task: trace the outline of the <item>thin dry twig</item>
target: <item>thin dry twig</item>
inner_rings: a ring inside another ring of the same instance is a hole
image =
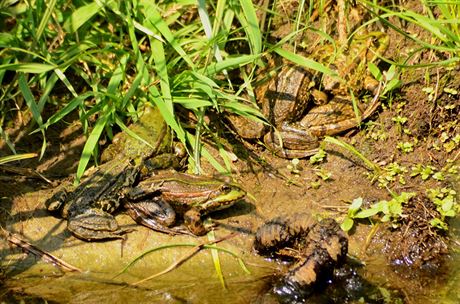
[[[71,271],[82,272],[82,270],[66,262],[43,250],[25,240],[20,235],[9,232],[2,228],[0,234],[3,237],[9,242],[17,246],[30,253],[42,258],[46,262],[51,263],[60,267],[67,271]]]
[[[177,268],[188,260],[204,248],[204,246],[216,244],[223,241],[231,238],[235,236],[237,234],[235,233],[231,233],[231,234],[216,240],[214,240],[203,242],[194,247],[190,251],[168,267],[164,270],[158,273],[152,275],[146,278],[131,284],[132,285],[136,286],[154,278],[158,277],[167,273]]]
[[[46,182],[50,184],[53,184],[51,180],[50,180],[40,173],[34,169],[17,167],[6,165],[0,165],[0,170],[11,173],[24,176],[29,178],[42,179]]]

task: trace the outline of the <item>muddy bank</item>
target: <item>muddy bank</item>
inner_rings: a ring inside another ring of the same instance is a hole
[[[64,271],[2,240],[0,250],[4,282],[4,289],[57,302],[86,303],[132,302],[197,303],[220,303],[224,299],[226,303],[249,303],[253,302],[272,303],[276,299],[267,294],[273,273],[285,272],[287,265],[265,260],[254,253],[252,246],[255,231],[265,221],[282,214],[310,213],[320,217],[332,217],[341,220],[351,200],[360,196],[371,202],[389,197],[388,192],[373,185],[365,175],[367,171],[359,162],[350,155],[333,147],[328,147],[328,160],[321,166],[331,173],[331,178],[325,181],[315,174],[315,169],[306,161],[301,161],[299,174],[293,175],[288,167],[290,161],[273,158],[269,155],[261,155],[270,160],[270,167],[277,171],[257,170],[251,171],[241,163],[238,180],[248,192],[248,196],[230,209],[212,214],[212,218],[219,223],[216,232],[216,238],[226,237],[233,232],[237,235],[217,245],[233,252],[242,258],[251,273],[246,273],[234,256],[220,252],[219,256],[227,288],[223,289],[215,272],[210,250],[202,250],[175,270],[136,286],[131,285],[149,276],[160,272],[189,253],[193,247],[175,247],[156,251],[146,256],[118,277],[113,277],[138,256],[150,249],[177,244],[198,244],[207,241],[207,237],[169,236],[136,225],[131,218],[121,212],[116,217],[118,222],[125,227],[135,228],[123,244],[122,240],[88,243],[74,238],[66,229],[66,222],[52,216],[45,210],[44,202],[53,190],[32,191],[10,198],[9,211],[2,214],[2,224],[7,230],[21,235],[32,244],[74,266],[81,269],[82,273]],[[455,303],[459,283],[456,279],[458,256],[452,255],[443,271],[430,278],[401,276],[408,270],[389,265],[383,246],[383,238],[377,237],[368,242],[371,227],[364,223],[358,224],[350,238],[350,254],[365,264],[359,271],[369,281],[384,288],[395,288],[402,291],[409,303],[437,303],[441,297],[445,303]],[[458,233],[458,227],[454,226],[453,233]],[[313,186],[313,182],[319,182],[319,187]]]

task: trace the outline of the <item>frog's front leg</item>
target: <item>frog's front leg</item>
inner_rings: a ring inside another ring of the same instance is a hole
[[[126,208],[127,212],[133,219],[137,223],[147,227],[153,230],[173,235],[182,234],[191,234],[180,228],[170,228],[176,221],[176,214],[171,205],[156,197],[148,199],[133,202],[131,201],[125,201],[124,206]]]
[[[210,227],[205,226],[202,220],[202,213],[198,210],[194,208],[191,208],[184,213],[184,223],[187,228],[193,235],[200,236],[205,235],[208,231],[209,233]]]
[[[124,234],[131,231],[131,229],[121,229],[114,217],[110,214],[102,210],[94,208],[89,208],[83,212],[74,216],[70,215],[68,219],[68,229],[78,238],[88,241],[108,239],[124,239]]]

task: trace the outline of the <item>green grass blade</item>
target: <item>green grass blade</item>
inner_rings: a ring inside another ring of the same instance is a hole
[[[56,4],[56,0],[50,0],[52,1],[48,1],[46,10],[45,11],[39,25],[36,34],[36,38],[35,36],[36,41],[40,40],[41,37],[46,26],[48,25],[49,21],[50,18]]]
[[[226,290],[227,288],[223,274],[219,256],[218,251],[214,248],[212,248],[216,246],[214,245],[216,244],[208,246],[211,248],[211,254],[213,262],[214,267],[216,272],[216,274],[220,282],[223,289]],[[215,241],[215,235],[214,231],[210,231],[207,235],[209,241]]]
[[[205,147],[201,147],[201,153],[210,164],[219,172],[224,174],[228,173],[226,169],[215,159]],[[187,136],[187,140],[192,144],[190,145],[195,146],[196,143],[194,135],[190,134],[192,133],[187,132],[186,134]]]
[[[0,126],[0,135],[8,146],[13,153],[16,154],[16,151],[14,145],[9,138],[8,133],[4,131],[1,125]]]
[[[166,23],[163,19],[158,11],[157,7],[150,1],[144,0],[139,1],[145,6],[146,13],[145,16],[146,18],[143,25],[150,29],[154,32],[158,31],[180,56],[192,69],[196,69],[194,63],[180,45],[177,39],[176,39]],[[156,39],[152,40],[155,41]]]
[[[379,166],[375,163],[366,158],[366,157],[355,148],[351,145],[337,139],[329,136],[325,136],[324,140],[325,142],[333,144],[343,148],[347,150],[357,157],[363,161],[368,168],[378,174],[381,170]]]
[[[135,264],[143,258],[148,255],[155,252],[166,249],[180,247],[195,247],[199,244],[191,243],[177,243],[175,244],[171,244],[159,246],[148,250],[142,253],[129,262],[120,272],[116,274],[113,278],[117,277],[124,273]],[[251,273],[246,266],[244,262],[238,255],[231,251],[225,248],[220,247],[213,245],[203,245],[203,249],[211,249],[224,252],[232,256],[237,259],[240,266],[245,273],[249,274]]]
[[[37,106],[40,113],[41,113],[47,100],[48,100],[48,97],[55,85],[58,79],[59,79],[56,74],[53,74],[47,79],[45,87],[41,96],[40,97],[39,101]]]
[[[192,110],[199,109],[197,108],[204,107],[209,107],[213,105],[209,100],[205,99],[196,98],[190,97],[185,97],[179,96],[181,97],[174,97],[174,102],[175,104],[179,104],[185,108]]]
[[[41,129],[45,129],[49,127],[51,125],[59,121],[64,117],[70,113],[79,106],[81,106],[86,99],[93,96],[100,95],[100,93],[91,92],[87,92],[73,99],[63,108],[54,114],[47,120],[45,124],[42,125]],[[32,132],[33,133],[34,133],[39,130],[38,129]]]
[[[179,243],[177,244],[171,244],[159,246],[148,250],[142,253],[129,262],[121,271],[114,276],[114,278],[124,273],[135,264],[144,257],[154,252],[166,249],[178,247],[194,247],[198,245],[191,243]]]
[[[36,103],[33,95],[30,89],[23,73],[21,73],[18,78],[18,81],[21,92],[25,100],[27,105],[29,108],[36,123],[41,127],[42,125],[42,120],[41,113]]]
[[[61,69],[55,69],[54,71],[55,73],[64,84],[74,97],[78,97],[78,95],[76,91]]]
[[[240,0],[240,2],[247,25],[244,29],[248,36],[249,43],[251,47],[252,54],[258,55],[257,54],[261,53],[262,49],[262,35],[259,28],[259,24],[254,7],[252,0]]]
[[[176,134],[178,138],[182,143],[186,144],[185,132],[182,127],[176,120],[173,112],[171,112],[170,107],[162,100],[156,87],[151,85],[149,88],[149,98],[154,102],[152,103],[158,107],[164,119],[169,126],[173,129]]]
[[[78,165],[76,177],[75,184],[78,184],[85,171],[90,159],[93,152],[97,146],[100,137],[108,121],[110,116],[107,114],[103,114],[97,121],[86,142],[84,146],[80,160]]]
[[[224,70],[227,70],[243,66],[247,64],[251,63],[260,58],[260,55],[242,55],[235,57],[230,57],[225,59],[221,62],[217,62],[212,64],[205,68],[198,71],[200,73],[202,73],[212,78],[215,75]]]
[[[151,38],[152,49],[156,50],[151,54],[154,59],[156,71],[160,80],[160,84],[162,95],[162,99],[165,103],[170,113],[173,114],[174,110],[172,102],[172,98],[170,88],[169,78],[166,64],[166,60],[163,45],[160,41]]]
[[[20,160],[33,158],[39,156],[35,153],[24,153],[26,154],[21,154],[11,155],[3,157],[0,157],[0,165],[6,164],[6,163]]]
[[[45,73],[49,71],[53,70],[57,67],[56,66],[48,64],[36,63],[16,63],[12,64],[8,64],[0,65],[0,70],[9,70],[18,72],[23,73],[33,73],[31,74]]]
[[[130,136],[136,139],[145,144],[151,148],[154,148],[151,144],[142,138],[137,134],[129,129],[118,116],[115,116],[115,123],[121,128],[123,132],[125,132]]]
[[[284,49],[280,46],[278,46],[274,48],[275,52],[284,58],[285,58],[294,63],[304,67],[307,68],[320,72],[324,74],[334,76],[338,76],[336,72],[328,68],[322,64],[311,59],[305,57]]]
[[[121,109],[125,109],[127,106],[129,101],[134,95],[139,88],[142,82],[144,77],[143,68],[141,68],[139,72],[135,77],[130,86],[129,90],[123,96],[122,100]]]
[[[82,25],[86,23],[95,15],[100,11],[101,7],[99,4],[99,1],[95,1],[80,7],[74,11],[70,17],[64,22],[64,29],[68,32],[73,33],[77,31]]]
[[[128,56],[129,55],[125,54],[121,56],[119,64],[117,66],[113,72],[112,77],[111,77],[107,86],[107,94],[116,94],[118,90],[118,88],[121,82],[125,76],[125,70],[126,64],[128,60]]]
[[[33,116],[34,120],[38,125],[43,135],[42,148],[41,146],[40,160],[44,154],[46,147],[46,138],[44,132],[42,128],[43,123],[40,110],[38,106],[35,101],[34,97],[30,89],[23,73],[21,73],[18,78],[18,82],[22,95],[23,95],[27,105]]]

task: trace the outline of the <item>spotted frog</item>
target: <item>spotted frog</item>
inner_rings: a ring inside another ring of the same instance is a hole
[[[364,119],[371,115],[379,104],[376,98],[365,109],[361,109],[362,114],[358,118],[353,110],[351,93],[357,95],[366,90],[378,95],[378,82],[367,74],[367,63],[371,61],[376,62],[379,56],[384,53],[388,45],[388,37],[385,33],[375,32],[354,38],[346,51],[340,52],[333,58],[334,50],[329,46],[322,46],[312,51],[311,57],[335,70],[338,76],[317,75],[305,68],[289,63],[285,59],[280,59],[272,65],[280,67],[279,72],[265,83],[256,89],[256,98],[264,115],[277,130],[266,133],[264,137],[265,144],[280,157],[291,158],[307,157],[316,153],[321,137],[325,135],[333,135],[355,127]],[[231,123],[242,137],[249,138],[259,138],[265,133],[263,126],[231,119]]]
[[[124,194],[125,200],[124,204],[129,213],[138,223],[155,230],[173,234],[184,232],[178,227],[169,228],[180,220],[182,220],[190,233],[194,235],[203,235],[210,229],[203,224],[202,218],[211,212],[224,209],[230,207],[238,200],[245,196],[245,191],[240,188],[237,184],[209,177],[178,173],[173,174],[166,172],[148,178],[140,182],[136,186],[129,189]]]
[[[114,137],[113,142],[103,153],[102,158],[105,162],[98,167],[96,171],[70,192],[66,189],[59,191],[46,201],[46,205],[49,211],[57,212],[68,221],[67,228],[77,237],[88,241],[104,239],[123,238],[123,234],[128,231],[120,228],[112,214],[120,205],[120,192],[136,183],[143,170],[148,167],[163,168],[178,165],[180,159],[184,154],[180,152],[173,153],[174,148],[170,131],[163,119],[158,109],[147,106],[139,120],[130,126],[128,131],[119,133]],[[136,134],[136,138],[127,133]]]

